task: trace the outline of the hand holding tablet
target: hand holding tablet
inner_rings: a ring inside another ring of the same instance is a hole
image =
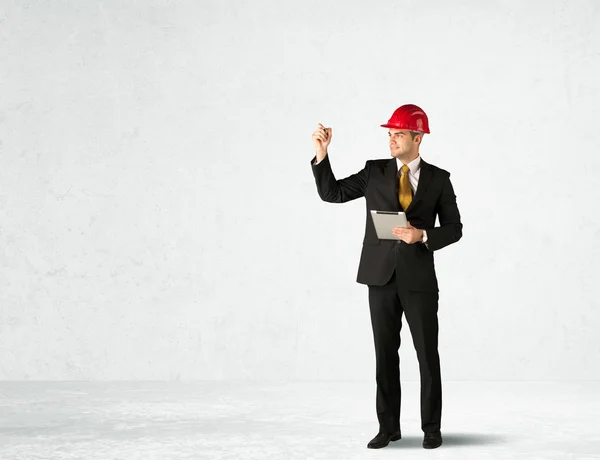
[[[387,239],[399,241],[399,239],[393,233],[393,227],[402,227],[407,228],[408,224],[406,216],[404,212],[371,210],[370,212],[376,231],[378,239]]]

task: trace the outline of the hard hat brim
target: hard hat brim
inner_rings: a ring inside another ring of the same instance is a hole
[[[410,131],[426,133],[427,134],[429,134],[429,131],[418,131],[408,128],[410,127],[404,126],[394,125],[387,123],[389,124],[383,124],[379,126],[386,128],[401,129],[405,129]]]

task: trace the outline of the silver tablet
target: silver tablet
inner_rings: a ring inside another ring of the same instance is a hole
[[[399,238],[393,235],[392,230],[395,227],[408,227],[407,219],[405,213],[403,212],[384,211],[370,210],[370,214],[371,214],[378,238],[381,239],[390,239],[399,241]]]

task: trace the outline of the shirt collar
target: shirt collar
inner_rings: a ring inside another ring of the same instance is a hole
[[[410,174],[414,174],[420,167],[421,158],[419,154],[414,160],[407,164],[410,170]],[[396,157],[397,170],[400,171],[400,170],[403,165],[403,163],[397,158]]]

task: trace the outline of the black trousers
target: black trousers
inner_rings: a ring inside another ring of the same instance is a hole
[[[400,429],[400,416],[401,394],[399,363],[400,332],[402,324],[402,316],[404,312],[411,333],[419,364],[421,385],[420,401],[421,405],[421,427],[424,433],[440,430],[442,398],[441,377],[438,349],[438,320],[437,316],[439,295],[437,292],[423,292],[409,291],[410,287],[403,285],[403,280],[397,278],[395,271],[389,282],[383,286],[369,285],[369,306],[374,339],[376,360],[376,411],[381,431],[390,433]]]

